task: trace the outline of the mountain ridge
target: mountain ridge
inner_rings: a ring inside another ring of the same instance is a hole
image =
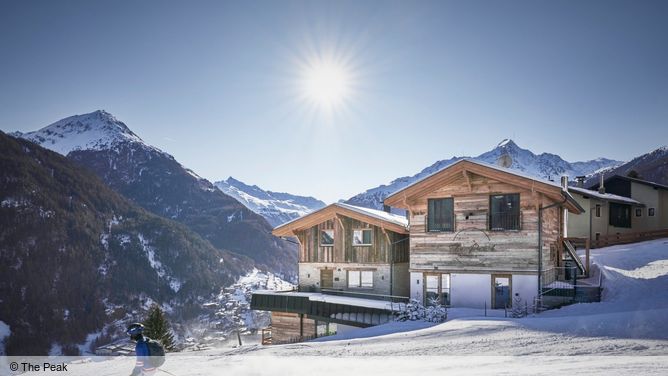
[[[392,180],[389,184],[385,184],[369,189],[346,200],[346,203],[378,209],[382,209],[384,198],[410,184],[445,168],[453,163],[463,159],[472,159],[494,164],[503,164],[507,167],[545,179],[555,179],[564,174],[571,176],[587,175],[602,168],[619,165],[623,162],[600,157],[593,160],[569,163],[556,154],[548,153],[535,154],[529,150],[521,148],[511,139],[504,139],[491,150],[474,157],[464,156],[454,156],[448,159],[440,160],[425,168],[413,176],[405,176]]]

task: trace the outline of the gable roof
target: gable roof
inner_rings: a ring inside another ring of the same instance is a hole
[[[606,201],[624,204],[628,204],[636,206],[645,206],[645,205],[633,199],[626,197],[608,193],[599,193],[598,191],[577,187],[569,187],[569,192],[574,192],[581,195],[585,196],[589,196],[598,199]]]
[[[668,186],[654,182],[644,180],[620,175],[614,175],[609,177],[604,180],[604,185],[612,180],[622,180],[641,184],[653,187],[653,188],[660,189],[668,190]],[[601,183],[597,183],[593,185],[588,189],[598,189],[600,184]]]
[[[334,203],[325,207],[298,218],[292,220],[276,227],[272,232],[275,236],[294,236],[295,231],[312,227],[333,218],[338,215],[351,218],[398,233],[404,234],[408,234],[408,220],[402,216],[389,213],[379,210],[356,206],[343,203]]]
[[[557,202],[563,201],[566,208],[573,213],[580,213],[585,211],[570,194],[557,183],[539,178],[517,171],[470,159],[462,159],[391,194],[385,199],[384,203],[394,207],[407,208],[406,200],[434,190],[441,186],[449,184],[468,172],[483,176],[493,177],[507,183],[536,191]]]

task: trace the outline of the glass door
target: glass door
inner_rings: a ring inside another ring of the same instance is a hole
[[[493,280],[492,304],[494,309],[502,309],[511,304],[511,276],[506,275],[504,276],[493,276],[492,280]]]
[[[450,274],[424,274],[425,298],[425,306],[428,306],[436,304],[445,305],[450,305]]]

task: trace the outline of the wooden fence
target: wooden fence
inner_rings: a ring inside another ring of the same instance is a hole
[[[666,237],[668,237],[668,229],[662,229],[662,230],[622,233],[607,235],[603,235],[598,238],[591,241],[591,248],[597,248],[620,244],[632,243],[655,239]]]

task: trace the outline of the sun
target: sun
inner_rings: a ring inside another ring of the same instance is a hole
[[[351,76],[344,65],[333,61],[327,61],[319,60],[310,63],[303,67],[301,91],[303,97],[314,105],[328,111],[332,111],[339,107],[343,106],[348,99],[351,93]]]

